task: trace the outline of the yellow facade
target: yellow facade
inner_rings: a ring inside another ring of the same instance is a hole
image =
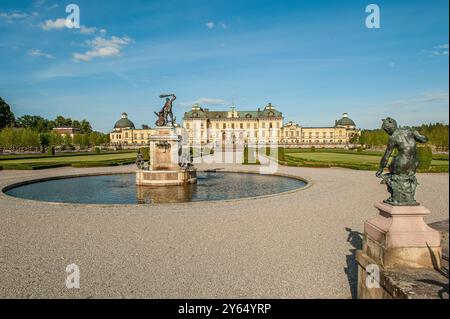
[[[352,120],[346,121],[345,120],[348,116],[345,112],[341,121],[344,119],[344,124],[341,125],[336,122],[335,126],[329,127],[303,127],[292,122],[290,122],[283,127],[282,132],[282,137],[280,141],[280,144],[286,147],[310,147],[312,146],[322,148],[336,148],[353,147],[357,144],[354,138],[355,137],[359,136],[360,132],[356,127]]]
[[[239,111],[233,106],[227,111],[211,111],[203,108],[197,104],[193,106],[191,111],[185,113],[182,125],[189,139],[189,143],[195,145],[207,145],[214,147],[225,144],[276,144],[286,147],[302,147],[341,148],[354,147],[354,136],[360,134],[353,121],[344,113],[342,118],[335,122],[335,126],[323,127],[303,127],[292,122],[283,125],[283,116],[270,102],[265,108],[252,111]],[[154,134],[156,130],[149,128],[137,130],[124,112],[122,118],[118,121],[110,135],[111,144],[117,146],[126,146],[130,147],[148,145],[150,136]]]
[[[269,103],[263,110],[259,109],[255,111],[238,111],[234,106],[228,111],[210,111],[207,109],[203,109],[196,103],[190,112],[186,112],[183,119],[183,128],[185,128],[189,137],[190,144],[210,144],[216,146],[222,143],[227,144],[268,143],[277,143],[281,136],[281,129],[283,125],[283,120],[282,113],[277,111],[275,107]]]

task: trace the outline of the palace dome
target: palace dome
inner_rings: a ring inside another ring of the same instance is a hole
[[[121,116],[121,119],[120,119],[115,123],[114,128],[117,129],[123,129],[128,128],[135,129],[134,123],[128,119],[128,117],[127,113],[123,112]]]
[[[347,113],[343,113],[343,117],[339,120],[336,121],[336,126],[356,126],[355,122],[351,119],[349,118]]]

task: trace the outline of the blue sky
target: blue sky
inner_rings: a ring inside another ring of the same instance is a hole
[[[346,111],[362,129],[380,127],[382,117],[393,116],[403,125],[414,125],[425,122],[448,122],[449,109],[448,42],[448,0],[418,1],[304,1],[228,0],[217,1],[177,0],[151,1],[137,0],[117,1],[83,0],[63,1],[41,0],[16,1],[2,0],[0,4],[0,94],[12,107],[15,115],[34,114],[52,118],[59,114],[77,119],[88,118],[96,130],[108,132],[124,110],[137,126],[155,123],[154,113],[163,105],[158,95],[162,93],[176,93],[178,97],[174,110],[178,121],[195,100],[212,109],[225,109],[234,101],[238,109],[249,110],[264,106],[270,101],[283,112],[286,121],[291,120],[305,126],[330,125]],[[67,29],[60,22],[66,18],[65,6],[75,2],[81,10],[81,29]],[[367,29],[365,6],[375,2],[381,9],[381,29]]]

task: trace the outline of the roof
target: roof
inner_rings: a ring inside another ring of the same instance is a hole
[[[336,121],[335,126],[356,126],[355,122],[351,119],[349,118],[347,113],[344,113],[342,118],[341,119]]]
[[[123,117],[117,121],[114,126],[114,128],[130,128],[135,129],[134,123],[127,118],[125,117]]]
[[[192,118],[205,119],[227,119],[229,111],[209,111],[209,109],[197,109],[193,110],[184,113],[184,119]],[[250,111],[236,111],[237,115],[237,118],[255,118],[259,119],[263,118],[282,117],[282,113],[274,109],[265,108],[264,110]]]

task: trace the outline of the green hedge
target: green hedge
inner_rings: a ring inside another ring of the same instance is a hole
[[[54,146],[49,146],[47,151],[48,155],[54,156],[55,154],[55,150]]]
[[[102,167],[111,166],[126,165],[131,164],[135,162],[135,160],[125,159],[121,159],[117,160],[95,161],[86,161],[70,163],[65,162],[57,163],[20,163],[2,164],[1,168],[7,170],[34,170],[54,168],[68,166],[79,168],[94,167]]]
[[[257,158],[257,154],[255,154],[255,153],[256,149],[254,149],[250,152],[248,147],[245,147],[244,150],[243,159],[243,163],[241,164],[248,165],[260,165],[259,159]]]
[[[2,155],[0,156],[0,160],[4,161],[5,160],[31,159],[38,158],[49,158],[60,157],[75,156],[98,155],[118,154],[127,153],[136,153],[136,151],[132,150],[123,150],[121,151],[108,151],[97,154],[94,152],[76,152],[60,153],[56,153],[56,155],[42,154],[35,154],[13,155]]]
[[[143,154],[144,160],[145,161],[150,161],[150,151],[149,147],[141,147],[140,149],[139,147],[139,152]]]
[[[433,157],[432,152],[430,147],[426,146],[419,146],[417,147],[417,151],[419,162],[418,169],[421,170],[426,170],[430,168],[432,159]]]

